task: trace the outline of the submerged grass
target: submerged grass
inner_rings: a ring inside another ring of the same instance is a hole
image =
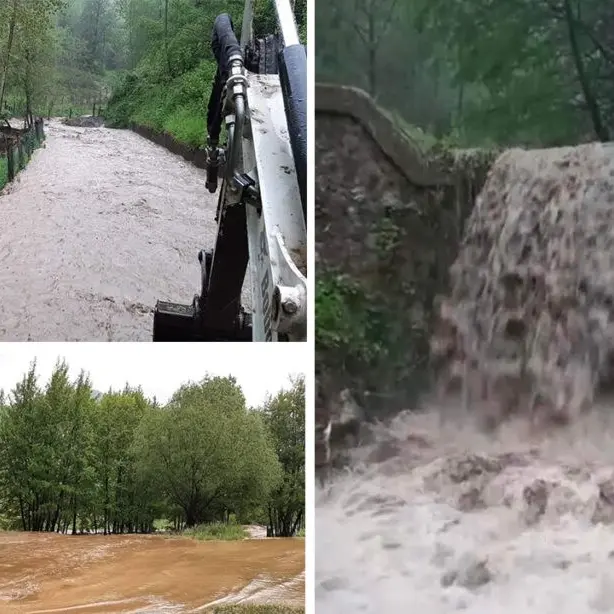
[[[304,614],[306,608],[280,604],[234,604],[232,605],[217,606],[211,611],[215,614]]]

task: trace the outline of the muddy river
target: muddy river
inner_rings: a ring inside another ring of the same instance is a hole
[[[46,148],[36,151],[30,164],[0,196],[0,285],[2,292],[0,303],[0,340],[67,341],[151,341],[153,310],[157,299],[189,303],[200,288],[200,273],[197,257],[199,249],[212,247],[216,236],[215,214],[217,199],[205,190],[205,172],[130,131],[119,130],[72,128],[53,121],[46,126],[47,137]]]
[[[254,539],[232,542],[201,542],[189,539],[152,536],[68,536],[15,533],[0,533],[0,610],[3,614],[98,613],[130,613],[155,614],[200,612],[218,603],[271,602],[304,605],[304,539]]]

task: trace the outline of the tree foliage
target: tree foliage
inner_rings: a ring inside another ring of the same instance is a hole
[[[204,141],[206,103],[216,68],[210,47],[213,24],[216,16],[224,11],[230,13],[239,33],[244,0],[64,0],[0,0],[0,110],[7,106],[12,113],[51,115],[55,113],[85,112],[105,104],[113,93],[110,117],[118,126],[133,121],[169,132],[187,144],[198,145]],[[256,25],[259,34],[275,31],[273,0],[256,2]],[[296,0],[295,7],[301,33],[306,34],[306,0]]]
[[[366,89],[384,106],[401,114],[407,121],[425,128],[439,136],[452,135],[459,144],[498,144],[555,145],[590,140],[610,140],[614,120],[614,5],[596,0],[416,0],[404,3],[391,1],[369,4],[368,0],[340,0],[334,3],[319,4],[316,14],[316,69],[318,78],[357,85]]]
[[[281,479],[273,492],[268,505],[268,532],[269,536],[285,537],[294,535],[304,522],[305,496],[305,384],[304,377],[295,379],[291,388],[270,398],[263,409],[264,419],[272,437],[274,448],[281,465]]]
[[[162,2],[143,0],[121,0],[121,12],[126,25],[131,70],[124,75],[114,90],[108,111],[108,118],[114,126],[126,126],[132,122],[171,134],[178,140],[194,147],[202,146],[206,140],[206,109],[217,67],[211,49],[211,39],[214,21],[219,14],[225,12],[231,14],[237,35],[240,36],[244,1],[240,0],[211,0],[205,3],[199,0],[170,0]],[[272,0],[256,2],[255,35],[270,34],[276,31],[276,22]],[[295,12],[300,30],[304,37],[306,30],[306,0],[296,0]]]
[[[283,431],[275,427],[288,406],[272,407],[270,403],[262,410],[247,408],[243,392],[233,377],[206,377],[200,382],[183,385],[164,407],[146,398],[140,389],[128,386],[122,391],[94,394],[88,375],[83,373],[71,381],[67,364],[59,361],[47,385],[39,384],[34,363],[9,395],[0,396],[0,518],[5,526],[32,531],[127,533],[152,531],[156,520],[165,519],[179,529],[210,522],[227,522],[232,515],[251,521],[266,507],[278,508],[282,491],[285,514],[290,508],[293,518],[290,535],[302,526],[304,503],[304,474],[301,489],[296,478],[289,487],[287,475],[304,472],[304,430]],[[292,397],[303,405],[293,409],[304,418],[304,396]],[[287,447],[293,448],[292,467],[288,467]],[[277,397],[282,399],[293,392],[281,392]]]

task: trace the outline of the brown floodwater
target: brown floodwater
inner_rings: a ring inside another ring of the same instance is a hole
[[[46,127],[47,139],[45,147],[35,152],[29,166],[0,195],[0,288],[0,341],[151,341],[153,312],[157,299],[191,304],[194,295],[200,292],[200,269],[197,258],[198,250],[213,248],[217,230],[215,215],[218,197],[207,192],[205,172],[168,151],[127,130],[73,128],[52,120]],[[245,291],[244,302],[249,310],[251,292]]]
[[[70,536],[24,533],[0,533],[0,610],[3,614],[100,613],[134,613],[161,614],[205,611],[215,603],[273,602],[304,605],[304,539],[254,539],[230,542],[205,541],[157,536]]]

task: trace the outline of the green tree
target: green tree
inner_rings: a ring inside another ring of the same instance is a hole
[[[290,389],[279,393],[267,401],[263,410],[265,421],[271,433],[275,448],[283,470],[282,482],[272,493],[268,506],[268,535],[279,537],[291,537],[303,526],[305,505],[305,384],[303,376],[294,380]]]
[[[247,409],[242,391],[233,377],[211,377],[181,387],[165,407],[147,399],[140,389],[127,386],[122,390],[95,394],[85,372],[71,380],[67,363],[59,360],[45,386],[39,385],[35,362],[8,397],[0,392],[0,517],[3,526],[30,531],[54,531],[64,533],[90,531],[115,534],[153,531],[156,519],[167,519],[178,529],[215,521],[229,521],[230,517],[252,518],[269,503],[272,491],[276,506],[288,486],[279,487],[283,480],[288,481],[288,450],[297,445],[295,432],[279,430],[280,410],[270,414]],[[296,479],[291,497],[298,496]],[[275,438],[270,429],[275,423]]]
[[[341,0],[336,4],[319,5],[316,15],[316,70],[318,78],[360,86],[376,95],[379,103],[413,124],[466,145],[556,145],[594,139],[609,140],[614,114],[614,10],[610,4],[594,0],[460,0],[452,3],[441,0],[419,0],[393,4],[392,20],[382,4],[372,19],[363,0]],[[377,88],[373,84],[373,72],[378,77]]]
[[[157,480],[169,502],[182,510],[186,527],[190,527],[218,518],[221,510],[225,513],[239,511],[247,500],[253,504],[265,500],[279,478],[279,465],[274,453],[257,418],[248,412],[242,392],[234,378],[204,378],[201,383],[184,386],[173,397],[168,406],[151,413],[143,423],[138,444],[140,455],[151,478]]]

